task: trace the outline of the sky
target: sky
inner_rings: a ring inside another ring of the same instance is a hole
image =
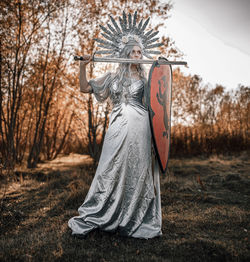
[[[181,70],[187,74],[197,74],[202,78],[204,83],[208,83],[214,86],[217,84],[223,85],[227,90],[234,89],[240,84],[250,87],[250,0],[172,0],[173,8],[171,11],[171,17],[166,21],[164,34],[170,36],[175,42],[177,47],[184,53],[183,60],[188,62],[188,68],[181,67]]]

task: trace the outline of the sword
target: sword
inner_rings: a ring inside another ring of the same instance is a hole
[[[165,58],[163,57],[159,57],[158,60],[146,59],[135,59],[117,58],[102,58],[93,56],[92,61],[95,62],[100,62],[119,63],[123,63],[142,64],[152,64],[155,62],[156,62],[160,65],[187,65],[187,62],[183,61],[169,61]],[[74,60],[76,61],[80,60],[82,61],[85,59],[81,56],[74,56]]]

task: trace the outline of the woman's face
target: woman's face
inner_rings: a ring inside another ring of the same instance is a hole
[[[142,57],[142,52],[140,47],[135,45],[131,51],[129,57],[132,59],[141,59]]]

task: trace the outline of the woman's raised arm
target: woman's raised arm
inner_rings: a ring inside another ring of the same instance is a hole
[[[80,91],[84,93],[91,93],[93,92],[92,88],[89,84],[87,80],[86,73],[86,65],[91,61],[92,57],[87,55],[83,56],[84,60],[81,60],[80,63],[80,73],[79,77],[80,83]]]

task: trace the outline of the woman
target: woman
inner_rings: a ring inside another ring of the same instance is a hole
[[[97,228],[107,231],[113,231],[118,230],[120,234],[127,236],[138,238],[152,238],[161,235],[161,212],[160,195],[159,174],[158,170],[154,170],[154,179],[152,172],[151,139],[151,134],[148,113],[143,101],[146,85],[146,80],[144,70],[142,66],[137,64],[120,64],[116,73],[108,73],[101,78],[87,82],[86,75],[86,64],[90,61],[89,56],[87,60],[80,63],[80,91],[88,93],[92,93],[96,96],[97,100],[101,102],[109,98],[114,106],[110,116],[109,127],[105,137],[102,152],[97,170],[88,193],[83,203],[78,210],[80,215],[70,219],[68,223],[73,235],[84,236],[93,229]],[[137,38],[130,37],[123,48],[120,53],[120,57],[135,59],[141,59],[143,50],[141,45]]]

